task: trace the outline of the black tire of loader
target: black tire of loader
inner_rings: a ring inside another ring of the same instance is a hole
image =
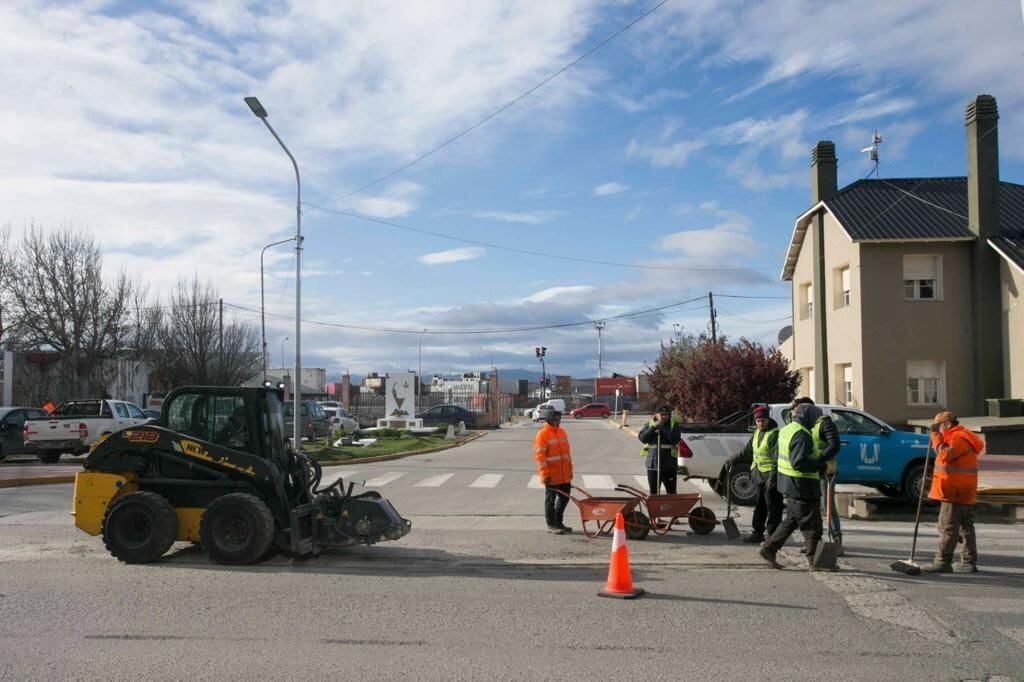
[[[107,508],[102,527],[102,539],[107,550],[120,561],[131,564],[149,563],[162,557],[174,542],[177,532],[177,516],[171,504],[161,495],[151,492],[133,492],[117,499]]]
[[[245,493],[232,493],[216,499],[201,516],[199,530],[201,543],[211,560],[219,564],[234,565],[247,565],[262,559],[271,546],[274,535],[274,522],[272,514],[266,504],[256,496]]]

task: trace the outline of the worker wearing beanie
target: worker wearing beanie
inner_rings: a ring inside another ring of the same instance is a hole
[[[825,514],[825,504],[830,503],[833,509],[828,530],[831,541],[837,545],[838,556],[844,556],[841,522],[840,516],[836,510],[834,486],[828,485],[830,479],[834,479],[837,473],[837,460],[841,447],[838,428],[831,416],[826,415],[819,410],[819,416],[816,421],[810,428],[815,450],[815,456],[819,462],[822,474],[819,484],[821,488],[822,514]],[[802,402],[814,406],[813,399],[806,397],[794,399],[792,409]],[[826,495],[831,495],[831,500],[826,503]],[[806,553],[806,547],[802,550]]]
[[[935,463],[929,498],[941,503],[938,521],[939,549],[932,564],[921,569],[928,573],[976,573],[977,551],[974,523],[974,506],[976,502],[978,475],[978,457],[984,447],[984,443],[977,435],[959,424],[956,416],[952,412],[944,411],[935,416],[931,429],[931,444],[936,454]],[[952,557],[959,542],[963,543],[960,563],[952,566]]]
[[[770,416],[769,409],[765,406],[758,406],[754,411],[755,430],[749,442],[738,459],[742,460],[751,459],[750,477],[757,490],[755,506],[752,519],[752,532],[743,538],[745,543],[760,543],[764,541],[766,534],[771,537],[781,521],[784,505],[784,500],[777,488],[778,425]]]
[[[534,456],[538,469],[538,476],[545,489],[544,509],[548,532],[555,534],[564,534],[571,533],[572,529],[563,523],[563,515],[568,502],[573,475],[573,468],[567,434],[560,426],[562,415],[560,411],[553,411],[546,417],[546,423],[537,433],[534,440]]]
[[[677,484],[678,463],[676,449],[682,437],[679,421],[672,413],[671,408],[667,405],[661,407],[648,423],[643,427],[638,435],[639,440],[643,443],[641,453],[645,458],[650,494],[660,494],[659,479],[667,494],[677,494]]]

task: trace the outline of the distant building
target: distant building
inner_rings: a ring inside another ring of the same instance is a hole
[[[322,368],[302,367],[302,380],[301,380],[304,394],[307,388],[312,392],[326,394],[326,370]],[[274,368],[266,370],[269,375],[273,375],[277,377],[292,376],[295,368]]]

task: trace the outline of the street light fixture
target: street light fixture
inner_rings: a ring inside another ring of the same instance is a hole
[[[546,400],[548,395],[547,390],[547,384],[545,359],[546,353],[546,347],[535,347],[535,352],[537,357],[540,361],[542,366],[542,377],[541,382],[542,390],[542,394]]]
[[[264,278],[264,255],[266,250],[271,247],[292,241],[296,238],[294,236],[287,239],[278,241],[268,244],[261,250],[260,261],[260,276],[261,298],[260,310],[261,314],[261,333],[262,345],[263,375],[264,383],[267,379],[267,371],[268,359],[265,323],[265,301]]]
[[[295,362],[293,382],[293,399],[297,404],[301,397],[301,260],[302,250],[301,217],[301,180],[298,166],[294,157],[268,121],[268,113],[256,97],[244,97],[244,100],[254,115],[261,120],[290,159],[294,169],[297,189],[295,250],[296,256],[296,277],[295,290],[296,294],[295,313]],[[301,426],[299,418],[294,418],[293,423],[293,446],[296,451],[301,451]]]

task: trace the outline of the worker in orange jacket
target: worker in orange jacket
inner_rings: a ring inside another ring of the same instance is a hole
[[[939,549],[932,564],[923,568],[924,573],[977,573],[977,550],[974,523],[974,506],[976,502],[978,477],[978,456],[985,446],[981,438],[961,425],[952,412],[945,411],[937,414],[931,427],[931,444],[936,456],[929,498],[941,503],[938,521]],[[952,565],[953,554],[959,542],[963,543],[960,564]]]
[[[548,415],[545,425],[537,432],[534,441],[534,458],[537,463],[539,479],[546,489],[544,508],[548,532],[555,534],[571,533],[572,529],[564,525],[563,520],[564,511],[568,502],[573,472],[569,443],[565,431],[560,427],[562,412],[554,411]]]

